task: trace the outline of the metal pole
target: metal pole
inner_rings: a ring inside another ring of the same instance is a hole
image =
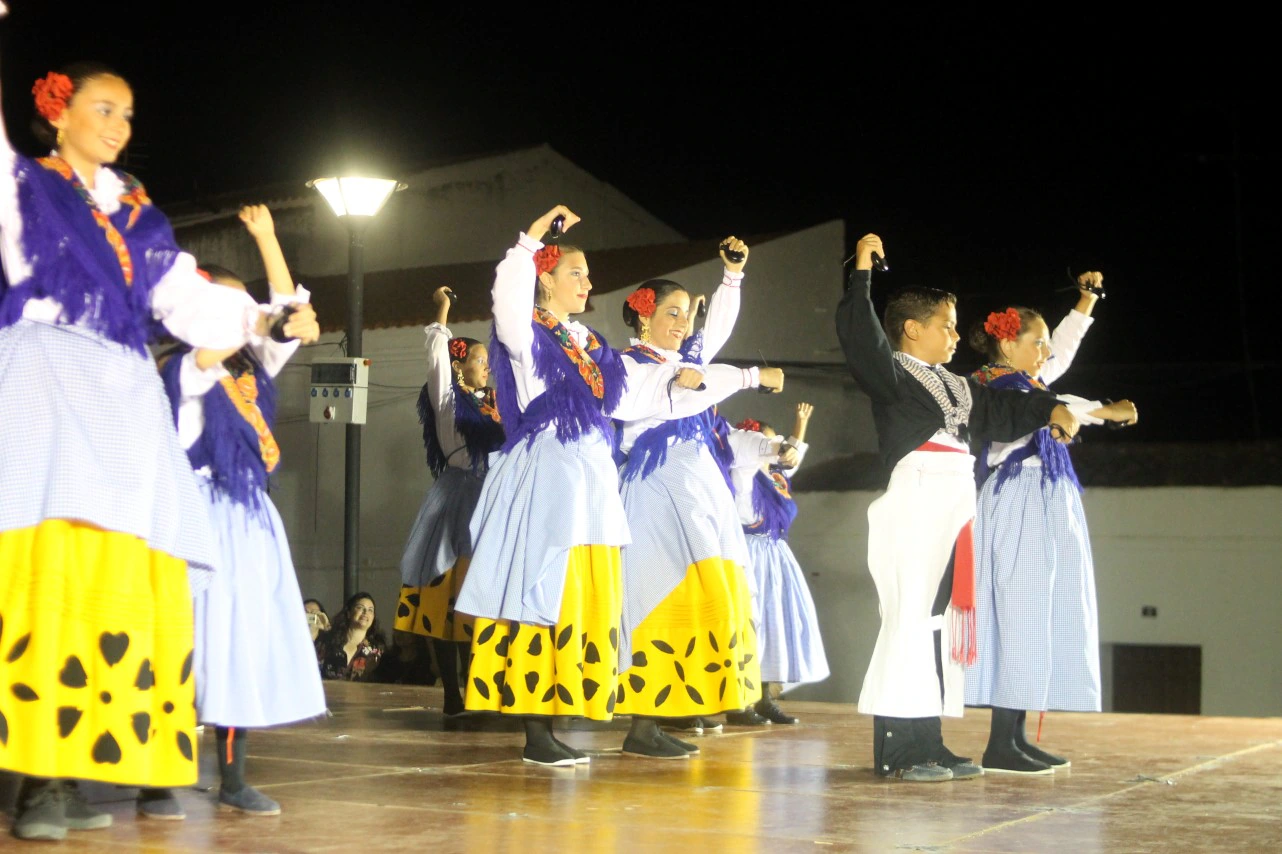
[[[360,486],[361,466],[361,424],[347,424],[346,428],[345,445],[344,548],[344,601],[349,600],[359,589]],[[364,218],[347,217],[350,238],[349,249],[347,347],[347,355],[352,358],[362,356],[363,316],[363,248]]]

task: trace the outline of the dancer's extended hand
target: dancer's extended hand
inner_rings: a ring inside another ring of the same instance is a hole
[[[726,238],[718,248],[718,253],[721,258],[726,269],[732,272],[742,272],[746,264],[749,253],[749,247],[745,242],[733,236]],[[732,262],[726,257],[725,248],[735,251],[742,252],[744,257],[742,261],[738,262]]]
[[[535,239],[541,241],[548,232],[554,219],[559,216],[565,216],[564,223],[562,227],[562,233],[567,232],[571,227],[580,222],[581,218],[564,205],[558,205],[530,224],[526,234]]]
[[[784,374],[782,369],[770,367],[761,367],[759,370],[759,385],[777,392],[782,391],[784,384]]]
[[[1064,404],[1058,404],[1052,412],[1049,424],[1052,437],[1058,442],[1069,445],[1080,429],[1080,423],[1074,414]]]
[[[872,253],[877,253],[880,257],[885,258],[886,254],[881,238],[875,234],[869,233],[862,237],[857,243],[855,255],[855,270],[872,270]]]

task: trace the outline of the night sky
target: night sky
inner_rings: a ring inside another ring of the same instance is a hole
[[[138,114],[129,164],[160,202],[314,176],[340,152],[367,152],[376,140],[379,163],[402,170],[435,159],[546,143],[692,238],[777,232],[844,217],[850,244],[870,229],[884,236],[893,269],[875,287],[921,282],[958,291],[963,325],[1012,300],[1044,308],[1052,325],[1073,300],[1050,290],[1066,283],[1065,268],[1104,270],[1109,296],[1065,390],[1137,399],[1145,423],[1115,436],[1136,440],[1279,438],[1277,331],[1282,304],[1272,263],[1279,226],[1276,48],[1262,41],[1272,27],[1240,17],[1219,22],[1210,8],[1198,20],[1126,22],[1065,6],[1027,6],[1018,17],[931,12],[810,14],[797,5],[703,13],[601,3],[583,10],[542,4],[525,13],[476,4],[446,9],[435,3],[78,4],[16,1],[0,29],[5,119],[18,146],[32,152],[30,82],[53,66],[86,57],[117,66],[135,88]],[[1243,315],[1258,395],[1258,435],[1243,368]],[[832,336],[826,328],[788,332]]]

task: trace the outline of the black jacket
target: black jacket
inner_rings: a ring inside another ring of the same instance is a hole
[[[870,271],[853,270],[836,313],[836,329],[852,376],[871,399],[881,458],[888,469],[892,469],[901,458],[927,441],[945,425],[943,412],[929,391],[892,357],[892,350],[873,308],[869,292],[871,279]],[[1058,400],[1051,393],[992,389],[969,379],[973,404],[967,424],[969,434],[959,437],[964,441],[973,438],[977,440],[1013,441],[1047,425]]]

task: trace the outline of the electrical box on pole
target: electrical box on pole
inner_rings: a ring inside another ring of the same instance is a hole
[[[309,421],[317,423],[366,424],[367,410],[368,382],[370,359],[358,357],[345,358],[320,358],[311,363]]]

